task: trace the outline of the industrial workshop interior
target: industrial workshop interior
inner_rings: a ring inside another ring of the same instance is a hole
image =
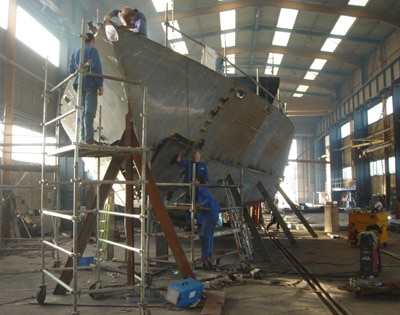
[[[400,307],[400,1],[396,0],[147,0],[0,0],[0,173],[1,182],[0,227],[0,314],[154,314],[199,314],[206,315],[243,314],[396,314]]]

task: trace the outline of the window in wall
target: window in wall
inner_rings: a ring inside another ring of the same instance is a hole
[[[286,192],[290,199],[298,201],[298,195],[297,190],[298,192],[297,170],[297,162],[289,162],[284,171],[284,180],[281,184],[282,189]],[[294,139],[292,143],[288,158],[291,160],[293,160],[297,159],[297,141]]]
[[[375,106],[369,109],[367,113],[368,119],[368,125],[370,125],[382,118],[382,103],[380,103]]]
[[[393,100],[392,96],[391,96],[386,99],[386,115],[390,115],[393,114]]]
[[[17,126],[12,126],[12,148],[11,159],[15,161],[19,161],[29,163],[33,163],[42,164],[42,153],[43,149],[42,144],[43,138],[42,134],[28,129]],[[46,159],[45,161],[46,165],[55,165],[56,160],[55,157],[51,157],[46,155]],[[56,143],[56,139],[53,137],[48,137],[45,142],[50,145]],[[2,139],[4,136],[4,124],[0,124],[0,135]],[[0,156],[1,158],[4,152],[0,151]]]
[[[342,176],[343,180],[353,179],[352,178],[352,168],[350,167],[346,167],[342,169]]]
[[[345,124],[341,126],[341,137],[342,139],[350,135],[350,122],[349,122],[345,123]]]
[[[330,137],[331,136],[327,135],[325,137],[325,147],[326,147],[330,146]]]
[[[395,174],[396,170],[395,162],[395,157],[393,156],[394,157],[390,157],[388,158],[389,170],[389,174]]]
[[[51,63],[58,67],[59,66],[60,52],[60,41],[30,15],[23,9],[19,6],[17,7],[16,30],[16,38],[18,39],[29,47],[43,57],[48,59]]]
[[[1,0],[0,3],[0,27],[4,29],[7,29],[8,27],[8,19],[9,1],[7,0]]]
[[[370,163],[370,175],[373,176],[380,176],[385,174],[385,162],[382,158],[382,160],[372,161]]]

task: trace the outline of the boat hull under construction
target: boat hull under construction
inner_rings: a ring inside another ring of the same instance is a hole
[[[109,144],[120,139],[125,129],[125,117],[128,112],[132,114],[134,128],[138,139],[142,139],[142,131],[146,131],[146,143],[142,145],[148,148],[147,155],[153,177],[157,183],[181,183],[183,178],[183,170],[174,162],[174,158],[180,150],[184,150],[184,158],[191,158],[191,150],[195,147],[201,147],[203,159],[209,167],[211,189],[222,205],[226,204],[226,197],[224,189],[215,187],[229,174],[235,184],[242,185],[243,202],[248,204],[264,200],[257,187],[259,181],[271,195],[275,194],[277,185],[284,172],[294,131],[293,125],[283,112],[244,86],[195,61],[149,39],[139,36],[124,28],[117,28],[118,40],[113,42],[107,38],[104,25],[97,32],[95,46],[100,54],[104,75],[122,79],[121,81],[104,78],[104,95],[99,98],[99,109],[95,122],[95,128],[101,125],[101,135]],[[76,103],[76,94],[70,81],[66,86],[62,109],[63,113],[71,110]],[[174,202],[182,189],[159,185],[160,191],[165,199]],[[75,140],[75,119],[71,116],[63,120],[63,126],[70,138]],[[146,104],[146,114],[147,124],[143,129],[143,103]]]

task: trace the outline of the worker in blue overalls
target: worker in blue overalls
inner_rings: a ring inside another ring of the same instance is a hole
[[[184,183],[188,183],[192,182],[193,178],[193,171],[195,168],[195,177],[204,177],[205,183],[209,183],[209,176],[208,167],[206,163],[201,160],[201,149],[194,149],[192,152],[192,160],[188,160],[182,159],[182,151],[180,151],[176,158],[178,165],[185,168],[184,180],[183,181]],[[187,225],[185,229],[187,231],[191,231],[191,215],[190,211],[185,211],[185,218]],[[188,189],[186,195],[186,202],[189,203],[191,202],[190,193],[190,189]]]
[[[199,210],[197,214],[197,221],[200,226],[201,224],[201,231],[200,235],[201,239],[201,259],[203,263],[203,268],[210,269],[212,264],[211,260],[214,242],[214,232],[219,218],[220,206],[215,198],[209,189],[205,186],[200,186],[206,184],[204,177],[198,176],[195,181],[196,187],[195,194],[196,198],[196,205],[199,205],[205,208],[205,210]]]

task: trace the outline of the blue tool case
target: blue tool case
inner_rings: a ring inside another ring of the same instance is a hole
[[[166,300],[175,305],[179,307],[184,307],[192,304],[201,298],[201,294],[203,289],[203,283],[200,282],[192,278],[189,278],[175,282],[169,284],[166,296]]]

